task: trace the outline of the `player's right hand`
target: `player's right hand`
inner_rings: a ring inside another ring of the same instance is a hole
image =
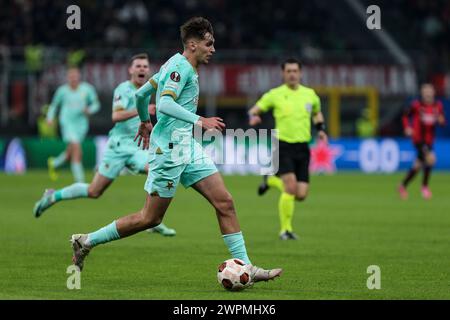
[[[261,123],[262,121],[260,116],[258,115],[250,115],[249,118],[249,125],[251,126],[255,126]]]
[[[410,127],[406,127],[408,128],[405,128],[404,132],[405,136],[410,137],[411,137],[413,133],[413,129]]]
[[[152,124],[150,120],[145,122],[141,122],[137,133],[134,139],[135,142],[138,138],[138,147],[140,147],[142,141],[142,149],[145,150],[149,149],[149,140],[150,134],[153,128]]]
[[[197,123],[197,125],[198,125],[207,130],[217,130],[221,132],[222,132],[225,127],[225,124],[223,123],[223,119],[222,119],[218,117],[212,117],[208,118],[200,117]]]

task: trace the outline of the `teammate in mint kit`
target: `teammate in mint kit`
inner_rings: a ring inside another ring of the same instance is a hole
[[[156,95],[157,123],[153,129],[150,120],[146,100],[152,92],[152,83],[147,83],[136,92],[138,112],[141,122],[137,136],[139,145],[143,144],[143,149],[150,149],[149,175],[144,188],[147,192],[146,203],[141,211],[120,218],[93,233],[72,235],[73,261],[81,270],[86,257],[95,246],[126,237],[157,225],[161,222],[180,182],[186,187],[191,187],[204,196],[215,208],[223,239],[233,257],[247,262],[252,282],[266,281],[281,275],[282,269],[264,270],[253,265],[249,259],[234,207],[233,200],[213,162],[193,139],[192,134],[193,124],[208,130],[223,130],[225,126],[221,119],[216,117],[204,118],[195,114],[197,107],[199,90],[197,68],[201,64],[207,64],[215,51],[214,44],[213,30],[209,21],[200,17],[189,19],[181,28],[181,37],[184,47],[183,54],[175,54],[160,68]],[[149,137],[152,128],[151,140]]]
[[[47,189],[41,199],[37,201],[33,209],[33,213],[37,219],[49,208],[58,202],[83,198],[98,199],[119,175],[122,170],[126,168],[134,173],[148,173],[148,151],[140,149],[134,139],[136,130],[140,123],[137,111],[135,94],[138,89],[147,82],[150,74],[149,57],[145,54],[139,54],[131,57],[128,70],[131,79],[120,83],[114,91],[112,106],[112,119],[114,126],[110,131],[106,149],[98,170],[90,184],[78,182],[65,187],[59,190]],[[147,231],[157,232],[164,236],[174,236],[176,231],[161,224]],[[158,75],[157,73],[148,81],[152,85],[151,90],[156,91]],[[149,98],[143,103],[149,107]]]
[[[48,160],[48,169],[51,180],[56,181],[58,176],[55,170],[70,160],[72,173],[76,182],[84,182],[84,171],[82,163],[82,153],[81,144],[85,138],[89,128],[89,117],[99,111],[100,106],[96,92],[93,86],[86,82],[81,82],[81,77],[79,69],[75,67],[70,67],[67,72],[67,84],[61,86],[56,90],[47,114],[47,121],[51,124],[55,119],[58,108],[60,108],[59,117],[59,123],[63,140],[67,144],[67,148],[60,154],[56,157],[50,157]]]

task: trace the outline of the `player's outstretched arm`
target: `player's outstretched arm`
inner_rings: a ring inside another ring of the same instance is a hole
[[[149,109],[149,105],[150,99],[152,94],[154,94],[156,90],[154,86],[148,81],[136,91],[135,95],[136,97],[136,106],[137,112],[141,120],[142,121],[146,121],[150,119]]]
[[[409,136],[411,136],[413,132],[412,128],[410,124],[410,116],[412,115],[413,111],[412,107],[407,107],[403,112],[402,119],[402,123],[404,131],[405,136],[411,137]]]
[[[54,120],[56,115],[57,109],[61,104],[62,102],[63,96],[62,89],[60,88],[58,88],[53,97],[50,105],[48,109],[46,119],[48,123],[52,123]]]
[[[138,114],[137,109],[128,110],[120,109],[122,110],[117,110],[113,111],[112,116],[112,121],[113,123],[125,121],[131,118],[138,116]]]
[[[205,118],[199,116],[185,109],[180,105],[174,101],[173,97],[169,95],[161,96],[158,106],[157,104],[158,111],[168,116],[193,124],[200,126],[208,130],[217,130],[221,131],[226,127],[222,119],[217,117]]]
[[[166,115],[192,124],[196,124],[200,117],[194,113],[190,112],[174,101],[173,97],[169,95],[165,95],[160,98],[159,103],[157,106],[157,110],[162,113]]]
[[[96,113],[100,110],[100,105],[98,97],[96,92],[94,88],[92,87],[89,88],[88,97],[89,103],[87,109],[86,107],[87,113],[88,115],[92,115]]]
[[[260,119],[261,109],[256,105],[255,104],[248,112],[249,120],[249,124],[250,126],[254,126],[262,122],[261,117]]]

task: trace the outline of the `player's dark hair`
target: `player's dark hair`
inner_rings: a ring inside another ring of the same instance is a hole
[[[287,63],[288,64],[297,64],[299,67],[300,70],[302,68],[302,64],[300,60],[293,58],[289,58],[285,60],[281,65],[281,69],[284,70]]]
[[[149,61],[149,57],[147,53],[140,53],[138,54],[137,54],[131,57],[129,61],[128,67],[131,67],[134,61],[140,59],[147,59],[145,60]]]
[[[200,40],[204,39],[206,33],[213,34],[213,28],[210,22],[206,19],[202,17],[193,17],[183,24],[180,28],[180,34],[183,44],[186,44],[188,40],[194,38]]]

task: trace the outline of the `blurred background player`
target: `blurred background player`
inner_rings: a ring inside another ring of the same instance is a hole
[[[82,153],[81,144],[85,138],[89,128],[89,116],[99,111],[100,106],[96,92],[93,86],[85,82],[80,82],[80,72],[78,68],[74,67],[70,67],[67,71],[67,84],[61,86],[56,90],[47,114],[47,120],[50,126],[54,121],[58,108],[60,108],[59,113],[59,123],[63,140],[67,145],[66,149],[59,155],[48,159],[48,168],[50,177],[53,181],[57,179],[56,169],[62,166],[65,162],[70,160],[73,177],[76,182],[84,182],[84,171],[82,163]]]
[[[110,131],[106,150],[98,170],[90,184],[78,182],[56,191],[52,189],[46,190],[43,196],[35,205],[33,210],[35,217],[40,217],[44,211],[54,204],[60,201],[81,198],[89,198],[98,199],[125,167],[135,173],[148,173],[148,152],[139,148],[133,140],[140,123],[136,107],[135,93],[140,87],[146,83],[150,73],[149,59],[147,54],[139,54],[132,57],[130,61],[128,71],[131,79],[118,85],[114,91],[112,107],[112,119],[114,126]],[[167,228],[163,223],[153,228],[148,230],[160,233],[165,236],[172,236],[176,234],[175,230]],[[153,91],[156,89],[156,84],[157,74],[153,78],[148,81]],[[151,113],[154,113],[154,105],[151,105]],[[148,107],[150,101],[146,99],[146,104]]]
[[[423,198],[428,199],[432,198],[432,193],[428,185],[432,169],[436,161],[435,155],[433,151],[433,145],[435,137],[435,133],[436,125],[445,125],[445,120],[442,102],[435,99],[435,91],[433,85],[426,83],[421,86],[421,95],[420,99],[413,100],[411,104],[405,111],[402,118],[403,126],[405,135],[412,138],[412,141],[417,151],[417,157],[412,167],[407,174],[398,189],[402,199],[408,199],[408,193],[406,189],[408,185],[420,170],[423,169],[423,175],[421,191]]]
[[[259,114],[271,110],[275,119],[275,126],[278,131],[279,147],[279,169],[276,176],[264,176],[264,181],[260,186],[258,190],[259,195],[264,194],[270,187],[274,187],[281,192],[279,203],[279,213],[281,229],[280,234],[280,240],[294,240],[298,238],[293,231],[292,223],[294,211],[294,200],[303,201],[307,197],[309,185],[309,172],[310,152],[308,144],[311,139],[311,116],[318,132],[319,139],[326,142],[328,138],[325,132],[324,119],[321,109],[320,100],[315,91],[300,84],[301,76],[301,62],[295,59],[287,59],[282,65],[282,72],[284,84],[264,94],[249,111],[249,125],[254,126],[262,122]]]
[[[71,239],[73,250],[73,261],[81,270],[85,259],[91,249],[100,244],[127,237],[159,224],[162,220],[180,182],[186,187],[192,187],[206,198],[215,208],[224,241],[233,257],[243,260],[249,266],[252,282],[271,280],[281,274],[281,269],[265,270],[252,265],[248,257],[242,233],[240,228],[232,199],[214,163],[192,136],[193,124],[198,125],[208,130],[223,130],[225,126],[221,119],[216,117],[204,118],[196,115],[199,91],[197,68],[202,64],[207,64],[215,51],[212,25],[205,18],[195,17],[187,21],[180,29],[184,49],[183,54],[176,53],[160,68],[156,101],[158,122],[153,129],[150,119],[146,100],[152,92],[150,83],[143,86],[137,93],[137,107],[141,123],[136,138],[139,138],[139,145],[143,142],[143,149],[150,148],[149,174],[144,188],[147,192],[145,205],[141,211],[119,218],[103,228],[88,234],[74,234]],[[188,158],[179,156],[180,147],[184,155],[187,151]],[[152,129],[151,139],[149,136]]]

